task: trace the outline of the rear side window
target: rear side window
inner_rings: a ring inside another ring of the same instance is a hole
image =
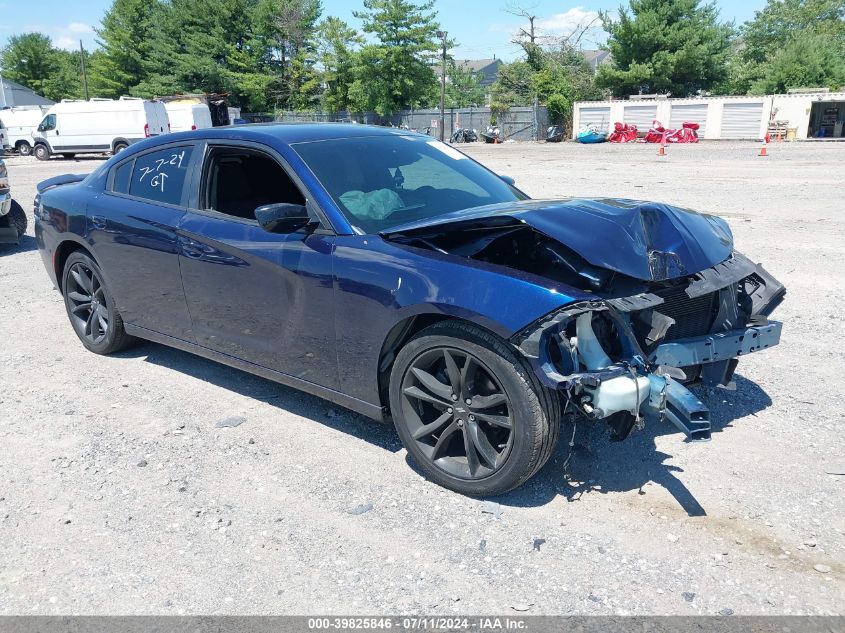
[[[129,193],[130,183],[132,173],[133,161],[130,160],[116,168],[114,175],[112,190],[117,193],[127,194]]]
[[[185,146],[171,148],[142,155],[135,160],[129,187],[129,195],[157,202],[175,205],[180,204],[192,150],[192,146]],[[114,179],[117,185],[117,172]]]

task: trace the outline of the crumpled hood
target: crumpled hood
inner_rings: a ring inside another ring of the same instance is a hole
[[[618,199],[564,199],[560,200],[530,200],[472,208],[401,226],[382,233],[386,237],[429,231],[436,227],[442,232],[468,228],[486,224],[501,226],[514,222],[523,223],[569,247],[592,265],[612,270],[644,281],[658,281],[691,275],[724,261],[733,251],[732,234],[726,222],[720,218],[658,203]]]

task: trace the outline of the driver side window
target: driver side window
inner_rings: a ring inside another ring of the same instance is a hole
[[[45,117],[42,122],[39,126],[39,131],[50,131],[56,128],[56,114],[50,114]]]
[[[274,159],[264,154],[243,148],[217,147],[212,149],[206,161],[202,191],[201,208],[248,220],[255,220],[255,209],[261,206],[278,203],[287,203],[305,206],[306,202],[305,197],[283,168]]]

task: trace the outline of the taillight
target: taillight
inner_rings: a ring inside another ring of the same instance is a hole
[[[195,124],[191,126],[191,130],[193,131],[197,130],[197,126]]]
[[[145,124],[144,128],[144,132],[145,138],[149,138],[150,137],[149,130],[149,124]]]

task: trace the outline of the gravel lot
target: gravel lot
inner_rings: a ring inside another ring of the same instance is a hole
[[[541,473],[520,490],[488,502],[461,497],[426,481],[408,463],[394,430],[282,386],[149,342],[108,359],[85,352],[69,326],[59,294],[52,290],[31,236],[18,248],[0,247],[3,388],[0,397],[0,614],[371,614],[375,613],[478,614],[844,614],[845,610],[845,477],[842,316],[845,311],[845,221],[843,199],[844,144],[774,144],[764,159],[752,142],[671,146],[662,160],[654,146],[479,145],[467,150],[494,170],[512,176],[531,196],[620,196],[661,200],[721,214],[731,222],[738,247],[786,283],[790,295],[775,316],[786,322],[781,346],[740,362],[736,392],[699,391],[712,411],[714,434],[709,444],[687,444],[671,426],[650,426],[622,444],[609,444],[603,426],[578,426],[571,462],[565,470],[568,436]],[[91,171],[101,159],[38,161],[8,158],[13,194],[30,213],[36,182],[59,173]],[[230,429],[218,424],[235,416],[244,422]]]

